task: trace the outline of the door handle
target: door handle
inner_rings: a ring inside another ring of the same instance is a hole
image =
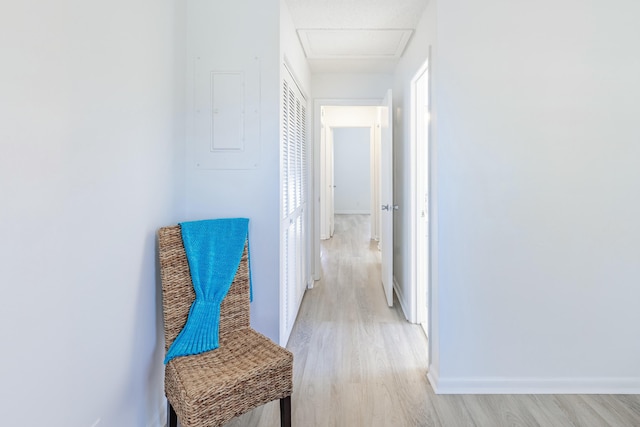
[[[381,209],[384,210],[388,211],[390,208],[388,204],[384,205],[383,206],[382,204]]]
[[[381,208],[383,210],[389,211],[392,210],[399,210],[399,206],[398,205],[394,205],[384,204],[386,205],[382,205]]]

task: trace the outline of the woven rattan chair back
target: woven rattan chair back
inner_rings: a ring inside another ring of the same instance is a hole
[[[168,402],[168,427],[176,427],[179,417],[182,427],[209,427],[222,426],[232,418],[273,400],[280,399],[281,427],[291,427],[291,397],[293,385],[293,355],[250,327],[250,296],[248,246],[245,242],[244,251],[232,284],[221,305],[218,348],[201,354],[175,358],[169,361],[165,368],[165,392]],[[158,232],[159,256],[162,286],[165,347],[166,352],[186,323],[195,294],[182,238],[180,225],[161,228]]]
[[[165,351],[169,348],[186,323],[190,308],[195,298],[189,267],[182,239],[180,226],[163,227],[159,231],[159,253],[161,272],[165,337]],[[222,344],[231,333],[235,333],[250,326],[250,300],[249,277],[247,246],[245,244],[245,249],[233,282],[221,306],[219,330],[219,339]]]

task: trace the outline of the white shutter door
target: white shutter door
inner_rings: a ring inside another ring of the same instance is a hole
[[[307,200],[308,171],[306,113],[306,102],[292,78],[288,75],[283,82],[282,115],[281,174],[281,288],[280,344],[285,346],[291,332],[306,286],[306,280],[308,259],[306,231],[308,225],[306,204]]]
[[[281,151],[281,180],[282,184],[281,205],[281,218],[286,217],[289,212],[289,155],[288,151],[289,131],[289,105],[288,100],[289,86],[285,79],[283,86],[283,99],[284,101],[282,106],[283,112]]]

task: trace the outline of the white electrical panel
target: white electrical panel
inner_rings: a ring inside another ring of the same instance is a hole
[[[260,156],[260,63],[258,58],[252,58],[242,63],[217,64],[199,57],[195,59],[193,127],[192,140],[195,166],[200,169],[250,169],[258,167]]]

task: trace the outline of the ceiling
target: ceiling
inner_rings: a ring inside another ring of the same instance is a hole
[[[407,44],[429,0],[286,0],[302,45],[309,62],[312,72],[356,72],[389,73],[393,71]]]

